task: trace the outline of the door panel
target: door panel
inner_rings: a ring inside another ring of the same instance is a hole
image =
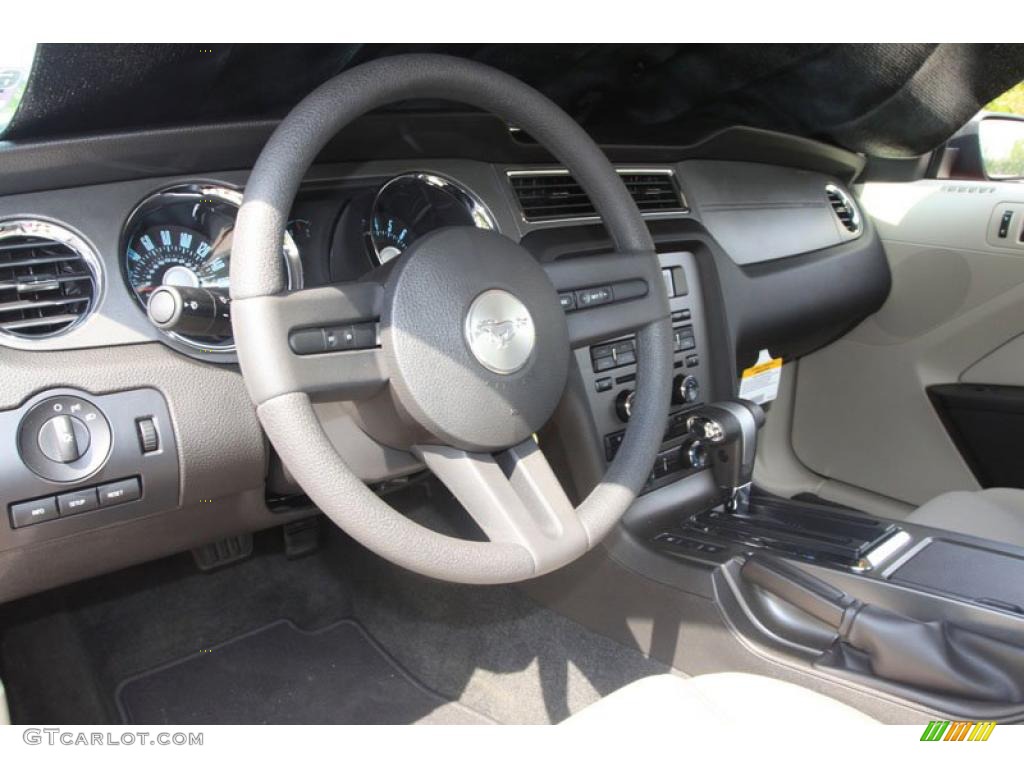
[[[862,208],[872,217],[886,250],[893,276],[892,291],[882,308],[839,341],[799,362],[793,418],[793,449],[801,461],[817,474],[918,506],[944,491],[977,489],[980,485],[945,427],[926,390],[931,386],[962,382],[1024,386],[1024,316],[1024,248],[1019,245],[1018,217],[1005,240],[990,238],[991,221],[1002,209],[1024,203],[1024,186],[1014,183],[927,181],[904,184],[868,184],[859,190]]]

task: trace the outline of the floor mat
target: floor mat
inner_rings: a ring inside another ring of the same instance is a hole
[[[314,632],[303,631],[287,620],[281,620],[255,631],[127,680],[118,687],[117,700],[125,724],[395,724],[428,723],[478,724],[492,721],[462,705],[445,699],[417,682],[389,656],[356,621],[345,620]]]

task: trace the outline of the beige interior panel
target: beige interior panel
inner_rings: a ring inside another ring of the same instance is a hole
[[[914,510],[914,506],[814,473],[797,457],[793,449],[792,428],[799,361],[783,365],[778,395],[768,408],[766,422],[759,435],[754,476],[754,482],[760,488],[780,496],[790,498],[802,493],[811,493],[825,500],[889,519],[904,519]]]
[[[836,343],[800,361],[793,412],[793,450],[811,472],[916,506],[945,491],[978,489],[978,485],[944,429],[925,392],[928,385],[976,379],[971,369],[1024,332],[1024,251],[1013,245],[992,245],[989,237],[990,221],[1001,206],[1024,202],[1024,187],[1014,183],[965,184],[961,182],[923,181],[910,184],[868,184],[859,190],[861,205],[874,221],[885,246],[893,277],[892,293],[881,309]],[[1024,384],[1024,366],[1010,364],[1012,348],[997,354],[995,364],[979,366],[982,372],[1001,367],[1005,383]]]
[[[1024,334],[1014,338],[982,359],[963,373],[960,380],[964,383],[1019,386],[1024,382]]]

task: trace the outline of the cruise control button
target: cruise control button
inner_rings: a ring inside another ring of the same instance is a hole
[[[53,497],[49,497],[10,505],[10,516],[12,528],[18,528],[49,520],[56,519],[58,515],[56,502]]]
[[[603,286],[601,287],[589,288],[576,291],[576,303],[578,308],[584,308],[612,302],[613,298],[612,291],[609,286]]]
[[[324,329],[325,351],[343,351],[373,348],[376,344],[376,329],[373,323],[358,324],[329,327]]]
[[[320,353],[325,351],[325,342],[323,330],[318,328],[312,329],[305,329],[294,331],[289,335],[289,343],[292,350],[295,354],[303,355]]]
[[[136,478],[129,479],[107,484],[99,487],[98,492],[100,506],[106,507],[124,503],[136,500],[140,498],[141,494],[139,483]]]
[[[91,488],[59,495],[57,499],[60,517],[65,517],[93,510],[99,507],[96,489]]]

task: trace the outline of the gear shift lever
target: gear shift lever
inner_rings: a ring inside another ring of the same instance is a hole
[[[726,510],[735,513],[741,513],[747,510],[755,458],[757,431],[764,424],[765,414],[760,406],[750,401],[737,399],[709,404],[694,411],[687,420],[687,427],[692,437],[706,446],[712,472]]]

